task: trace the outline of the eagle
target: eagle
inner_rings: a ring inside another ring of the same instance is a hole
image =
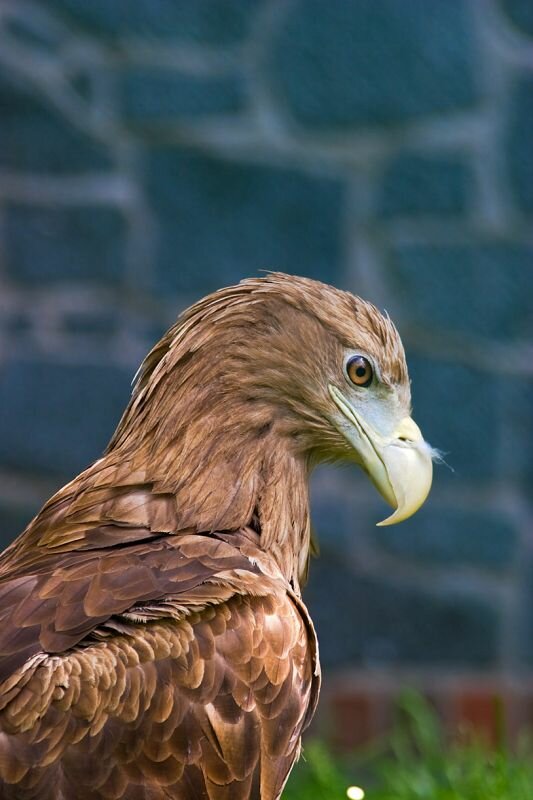
[[[103,456],[56,493],[0,558],[0,796],[5,800],[274,800],[279,797],[301,748],[301,736],[313,717],[321,685],[316,632],[301,595],[312,547],[307,481],[314,466],[323,461],[350,461],[359,464],[394,511],[382,524],[396,523],[412,515],[426,499],[432,480],[432,452],[410,414],[410,385],[403,346],[392,320],[358,296],[310,279],[271,272],[215,292],[188,308],[149,353],[136,376],[131,399]]]

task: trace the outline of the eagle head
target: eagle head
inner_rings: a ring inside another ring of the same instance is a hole
[[[404,350],[398,332],[389,317],[361,298],[313,280],[274,272],[215,292],[189,308],[148,356],[140,372],[133,398],[110,447],[128,441],[149,441],[152,458],[165,452],[166,473],[172,470],[171,462],[185,465],[189,476],[201,468],[203,484],[206,469],[223,497],[251,496],[258,492],[260,464],[281,445],[308,468],[321,461],[349,460],[358,463],[395,512],[379,525],[393,524],[409,517],[424,503],[432,484],[432,451],[411,416],[410,386]],[[198,500],[197,507],[220,506],[212,489],[207,500]],[[250,509],[254,502],[251,498],[243,507]],[[231,508],[241,507],[234,498]],[[188,505],[194,491],[187,493]]]

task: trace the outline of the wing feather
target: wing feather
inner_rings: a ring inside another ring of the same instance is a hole
[[[220,591],[216,585],[216,579],[237,570],[249,575],[260,575],[260,568],[240,553],[237,546],[232,547],[214,537],[177,535],[146,543],[135,543],[116,550],[95,550],[49,555],[32,576],[6,576],[0,584],[0,616],[3,621],[0,631],[0,680],[5,679],[29,658],[42,651],[50,653],[61,652],[74,646],[93,630],[111,617],[143,603],[168,597],[181,598],[185,606],[195,601],[198,605],[221,602],[235,592],[234,586],[224,591],[224,577],[220,578]],[[268,591],[268,579],[261,590]]]
[[[139,625],[129,624],[128,632],[99,642],[83,642],[67,654],[36,662],[24,687],[5,706],[0,715],[0,786],[5,800],[80,796],[129,799],[153,795],[142,794],[143,787],[168,791],[169,796],[216,799],[252,797],[277,798],[298,751],[298,744],[313,688],[313,665],[307,625],[293,599],[280,591],[265,604],[262,597],[236,596],[218,607],[195,612],[184,620],[161,620]],[[269,661],[288,662],[289,667],[271,668],[272,679],[247,665],[263,659],[256,655],[260,641]],[[276,612],[292,645],[280,649],[277,629],[268,623],[268,613]],[[251,626],[256,636],[235,637],[235,632]],[[46,774],[47,780],[34,777]]]
[[[175,498],[142,484],[142,472],[135,476],[136,483],[120,483],[120,465],[107,476],[117,485],[94,489],[83,486],[83,477],[54,497],[24,534],[0,558],[0,733],[0,795],[7,800],[66,800],[75,797],[114,800],[146,800],[169,795],[185,800],[277,799],[299,749],[300,734],[312,716],[319,685],[316,637],[304,606],[284,579],[274,559],[261,549],[258,535],[252,529],[203,535],[176,528]]]

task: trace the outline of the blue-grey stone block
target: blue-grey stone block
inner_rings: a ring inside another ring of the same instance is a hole
[[[511,96],[508,124],[505,140],[505,154],[508,173],[511,186],[516,204],[522,211],[528,214],[533,214],[533,78],[524,78],[516,84]]]
[[[429,10],[427,0],[357,0],[333,0],[327,3],[322,0],[301,0],[293,6],[273,48],[270,67],[273,74],[273,86],[281,92],[296,120],[304,125],[320,129],[350,126],[386,125],[417,118],[431,113],[448,112],[472,106],[479,98],[474,77],[475,41],[467,3],[462,0],[432,3]]]
[[[533,4],[528,0],[499,0],[500,5],[502,10],[507,16],[514,26],[527,35],[533,36]]]
[[[424,328],[457,334],[501,340],[533,339],[533,315],[531,311],[531,299],[533,295],[533,248],[504,241],[490,243],[439,245],[406,245],[398,248],[390,255],[389,270],[390,290],[398,307],[402,308],[405,322]]]
[[[43,26],[40,19],[34,17],[29,10],[26,14],[22,14],[10,16],[8,12],[3,21],[3,25],[10,36],[19,42],[25,47],[34,48],[49,53],[56,53],[63,42],[63,38],[56,28],[51,26]]]
[[[26,508],[14,507],[3,504],[0,507],[0,551],[4,549],[22,532],[35,514],[39,511],[39,506],[29,506]]]
[[[31,472],[42,472],[71,477],[100,456],[117,424],[130,395],[132,372],[114,367],[83,364],[64,364],[14,360],[3,364],[0,369],[0,465],[5,469],[19,469]]]
[[[472,188],[472,177],[467,165],[457,158],[447,157],[433,157],[410,154],[402,154],[393,160],[386,168],[380,188],[378,202],[378,213],[386,218],[399,216],[436,214],[444,216],[457,215],[464,213],[468,206],[469,194]]]
[[[157,37],[209,44],[230,45],[240,41],[248,32],[250,17],[258,4],[258,0],[175,0],[80,0],[48,0],[48,5],[61,13],[66,21],[97,36],[113,39],[129,36],[150,38]]]
[[[111,310],[102,310],[94,308],[86,311],[68,312],[63,314],[61,319],[62,329],[65,333],[91,338],[95,338],[106,340],[116,333],[119,320],[119,315]]]
[[[0,329],[2,332],[15,337],[23,337],[31,331],[32,322],[28,314],[16,309],[10,310],[2,310],[0,313]]]
[[[408,560],[429,566],[474,566],[496,571],[504,570],[511,564],[516,552],[517,542],[517,531],[508,519],[500,514],[474,509],[470,511],[433,507],[430,499],[427,505],[418,511],[416,515],[398,526],[376,528],[373,538],[384,551]]]
[[[358,546],[361,540],[372,539],[376,524],[390,515],[391,509],[372,484],[362,469],[354,464],[344,464],[337,465],[325,464],[318,467],[313,473],[310,486],[311,514],[312,526],[320,548],[328,549],[333,552],[352,553],[357,554]]]
[[[533,606],[533,560],[530,546],[522,559],[521,568],[521,575],[522,579],[521,583],[520,604],[519,610],[515,621],[517,625],[519,634],[517,639],[519,651],[519,659],[522,665],[528,667],[530,671],[533,666],[533,616],[530,611]]]
[[[489,603],[460,592],[441,595],[425,593],[414,588],[399,587],[387,581],[386,576],[380,579],[354,573],[341,558],[324,554],[311,564],[311,579],[303,594],[318,632],[322,664],[326,667],[357,665],[365,667],[391,667],[403,664],[426,666],[494,666],[498,651],[499,621],[493,608]]]
[[[182,117],[194,117],[234,113],[243,109],[245,101],[243,81],[236,75],[213,78],[186,75],[175,70],[150,68],[137,68],[126,73],[123,77],[121,84],[123,114],[128,123],[141,124],[169,121]]]
[[[339,283],[341,264],[340,226],[344,187],[339,181],[323,177],[315,177],[295,171],[255,165],[246,165],[218,160],[186,150],[166,148],[154,151],[150,156],[146,178],[146,188],[159,225],[159,249],[157,255],[157,289],[162,293],[184,291],[206,292],[237,281],[262,269],[278,269]]]
[[[5,229],[8,272],[11,278],[18,283],[36,283],[47,284],[52,281],[82,281],[94,283],[117,284],[122,277],[124,269],[125,220],[117,209],[91,206],[78,207],[72,206],[45,207],[9,205],[5,214]]]
[[[313,530],[320,548],[325,547],[334,551],[343,551],[350,548],[352,543],[359,535],[361,531],[372,531],[374,524],[379,521],[379,517],[372,518],[371,508],[366,505],[363,509],[359,509],[349,493],[343,499],[337,495],[330,497],[326,495],[316,496],[317,492],[311,491],[311,520]],[[371,498],[377,492],[366,476],[354,476],[354,485],[359,477],[366,481],[368,494]]]
[[[515,486],[522,488],[525,492],[527,498],[531,499],[531,490],[533,486],[533,448],[531,444],[533,440],[533,380],[523,377],[507,376],[503,383],[503,388],[500,393],[500,400],[502,423],[502,431],[500,440],[501,454],[501,470],[506,480],[514,482]]]
[[[154,317],[134,311],[127,321],[128,329],[130,334],[134,339],[140,348],[144,348],[141,358],[148,353],[157,342],[161,339],[168,329],[178,316],[179,310],[177,307],[172,319],[162,314]]]
[[[425,358],[410,356],[409,369],[412,385],[414,416],[426,439],[432,445],[444,451],[446,460],[453,472],[444,465],[435,465],[434,486],[440,483],[450,483],[459,486],[467,480],[471,485],[496,477],[499,469],[499,454],[496,442],[501,423],[501,395],[506,383],[498,374],[492,375],[452,362],[439,362]]]
[[[81,69],[70,76],[70,85],[83,101],[90,103],[95,100],[94,83],[94,75],[92,72]]]
[[[42,99],[21,86],[10,82],[6,75],[0,72],[0,167],[27,172],[66,174],[107,169],[112,163],[105,146],[92,138],[80,128],[76,127]]]

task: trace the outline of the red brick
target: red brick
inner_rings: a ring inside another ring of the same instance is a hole
[[[362,691],[358,692],[354,691],[335,695],[331,701],[334,744],[345,751],[362,746],[370,740],[374,732],[374,709],[375,699],[370,693]]]
[[[458,724],[462,730],[468,733],[472,732],[476,735],[481,737],[488,743],[497,746],[500,742],[502,737],[505,714],[503,696],[493,690],[476,690],[471,689],[456,693],[455,704]]]

